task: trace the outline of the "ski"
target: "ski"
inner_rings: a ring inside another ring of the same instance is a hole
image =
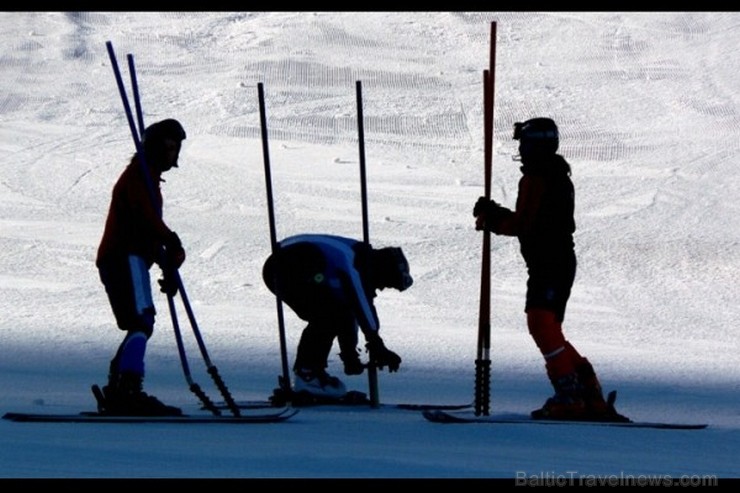
[[[642,428],[688,430],[706,429],[709,424],[698,423],[694,424],[686,423],[653,422],[643,421],[586,421],[534,419],[526,415],[511,414],[489,415],[476,416],[474,412],[467,411],[423,410],[422,415],[430,422],[447,424],[458,423],[505,424],[565,425],[622,427],[627,428]]]
[[[338,406],[353,407],[372,406],[372,402],[364,392],[356,391],[349,391],[344,397],[336,399],[324,398],[318,398],[305,393],[292,394],[289,399],[284,398],[282,389],[275,389],[275,393],[266,400],[236,401],[237,409],[262,409],[280,407],[289,405],[293,407]],[[377,407],[392,408],[414,411],[433,410],[462,410],[474,407],[472,403],[460,404],[394,403],[382,403]],[[224,402],[215,403],[216,409],[225,409],[229,406]]]
[[[472,403],[464,404],[402,403],[380,403],[380,408],[393,408],[412,411],[439,410],[448,410],[450,411],[463,410],[474,407]],[[360,407],[365,406],[370,407],[370,401],[364,402],[355,402],[340,400],[327,400],[308,403],[296,403],[291,405],[295,407],[340,406],[349,407]],[[251,401],[236,401],[237,408],[242,409],[262,409],[273,408],[275,407],[269,400],[255,400]],[[226,403],[216,403],[217,409],[227,409]]]
[[[155,423],[206,424],[222,424],[275,423],[284,421],[296,415],[300,410],[287,407],[273,412],[236,416],[196,415],[168,416],[122,416],[110,415],[97,412],[83,412],[75,414],[18,413],[12,412],[6,413],[2,418],[13,422],[58,423]]]
[[[399,409],[415,411],[439,410],[442,411],[446,410],[450,411],[467,409],[473,407],[473,403],[463,404],[446,404],[402,403],[398,403],[394,404],[387,404],[387,406],[391,406]]]

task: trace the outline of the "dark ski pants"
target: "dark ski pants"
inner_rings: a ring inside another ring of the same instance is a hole
[[[110,365],[111,376],[126,371],[140,375],[144,375],[144,360],[147,341],[153,332],[156,311],[153,305],[149,269],[144,260],[135,254],[102,263],[99,267],[100,279],[104,286],[119,329],[127,332]]]
[[[335,338],[337,339],[341,354],[355,353],[358,340],[356,319],[351,312],[339,306],[334,313],[310,319],[300,338],[294,365],[294,370],[301,369],[322,370],[328,366],[328,360]]]

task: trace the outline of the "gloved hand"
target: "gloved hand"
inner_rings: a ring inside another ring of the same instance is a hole
[[[186,256],[184,249],[183,249],[181,241],[175,232],[171,232],[165,240],[164,243],[167,266],[162,266],[163,268],[170,269],[177,269],[184,263]]]
[[[503,209],[503,207],[494,200],[486,198],[482,196],[478,198],[478,199],[474,206],[473,213],[473,217],[478,217],[482,215],[488,215],[494,212],[498,209]]]
[[[158,280],[158,284],[160,285],[160,291],[170,296],[174,296],[178,293],[178,288],[177,275],[175,271],[169,271],[171,272],[163,271],[163,278]]]
[[[473,214],[476,218],[476,230],[485,230],[497,232],[500,224],[511,212],[510,211],[493,200],[488,200],[484,197],[480,197],[474,207]]]
[[[381,369],[388,365],[388,370],[392,373],[398,370],[402,361],[401,357],[386,348],[380,336],[376,333],[367,340],[366,347],[369,353],[370,363],[380,369]]]
[[[491,203],[498,205],[496,202],[485,198],[486,197],[480,196],[474,206],[473,213],[473,217],[477,217],[485,214],[488,208]]]

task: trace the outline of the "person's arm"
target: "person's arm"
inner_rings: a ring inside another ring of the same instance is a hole
[[[368,292],[365,288],[360,274],[354,266],[354,253],[346,257],[347,263],[344,268],[347,295],[354,306],[354,313],[365,338],[370,361],[375,367],[382,369],[387,366],[389,372],[398,371],[402,360],[400,356],[386,347],[379,333],[380,325],[379,318],[373,301],[374,291]]]
[[[334,251],[333,257],[337,271],[340,276],[343,291],[353,309],[359,325],[366,338],[370,334],[379,332],[380,324],[372,298],[373,294],[366,291],[361,274],[355,267],[355,254],[350,245],[329,240],[328,244]]]
[[[126,191],[129,196],[129,201],[138,217],[137,223],[144,229],[145,235],[153,239],[157,245],[157,250],[161,253],[160,247],[164,245],[164,255],[156,257],[155,261],[163,271],[163,279],[160,283],[162,291],[172,295],[177,292],[177,283],[172,271],[179,268],[185,260],[186,256],[179,236],[166,225],[158,210],[162,200],[161,194],[157,185],[153,183],[155,196],[153,197],[146,182],[142,179],[133,179],[140,178],[141,169],[137,169],[135,173],[131,174],[127,183]]]
[[[157,183],[152,182],[153,190],[153,194],[150,192],[146,182],[140,175],[144,170],[136,169],[129,177],[127,184],[126,190],[129,197],[129,202],[137,213],[141,227],[145,229],[150,237],[156,238],[163,245],[172,232],[163,220],[158,210],[162,201],[161,194]]]
[[[544,191],[544,182],[542,177],[537,176],[525,175],[520,180],[517,200],[516,205],[516,209],[512,211],[503,208],[503,213],[498,216],[498,220],[493,222],[490,226],[490,230],[496,234],[510,236],[520,236],[525,235],[532,230],[541,204]]]

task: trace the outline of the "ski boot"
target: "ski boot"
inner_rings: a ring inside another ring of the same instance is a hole
[[[179,408],[166,405],[153,396],[146,394],[142,389],[144,376],[132,373],[124,373],[119,376],[111,375],[109,379],[109,383],[100,390],[93,386],[93,391],[98,402],[98,409],[101,414],[120,416],[181,416],[183,412]]]
[[[295,376],[293,390],[295,394],[304,393],[316,398],[323,399],[337,400],[343,397],[348,392],[343,382],[336,377],[330,375],[324,370],[299,369],[295,371]]]
[[[549,398],[541,408],[531,412],[531,418],[536,419],[561,420],[583,420],[587,414],[587,408],[586,403],[581,394],[577,374],[573,373],[564,376],[552,381],[555,391],[554,396]]]
[[[588,419],[594,421],[623,422],[630,422],[628,418],[618,413],[614,407],[614,403],[616,399],[616,391],[611,391],[606,399],[604,399],[601,385],[597,377],[591,364],[585,359],[577,366],[576,371],[581,389],[581,394],[586,404]]]

